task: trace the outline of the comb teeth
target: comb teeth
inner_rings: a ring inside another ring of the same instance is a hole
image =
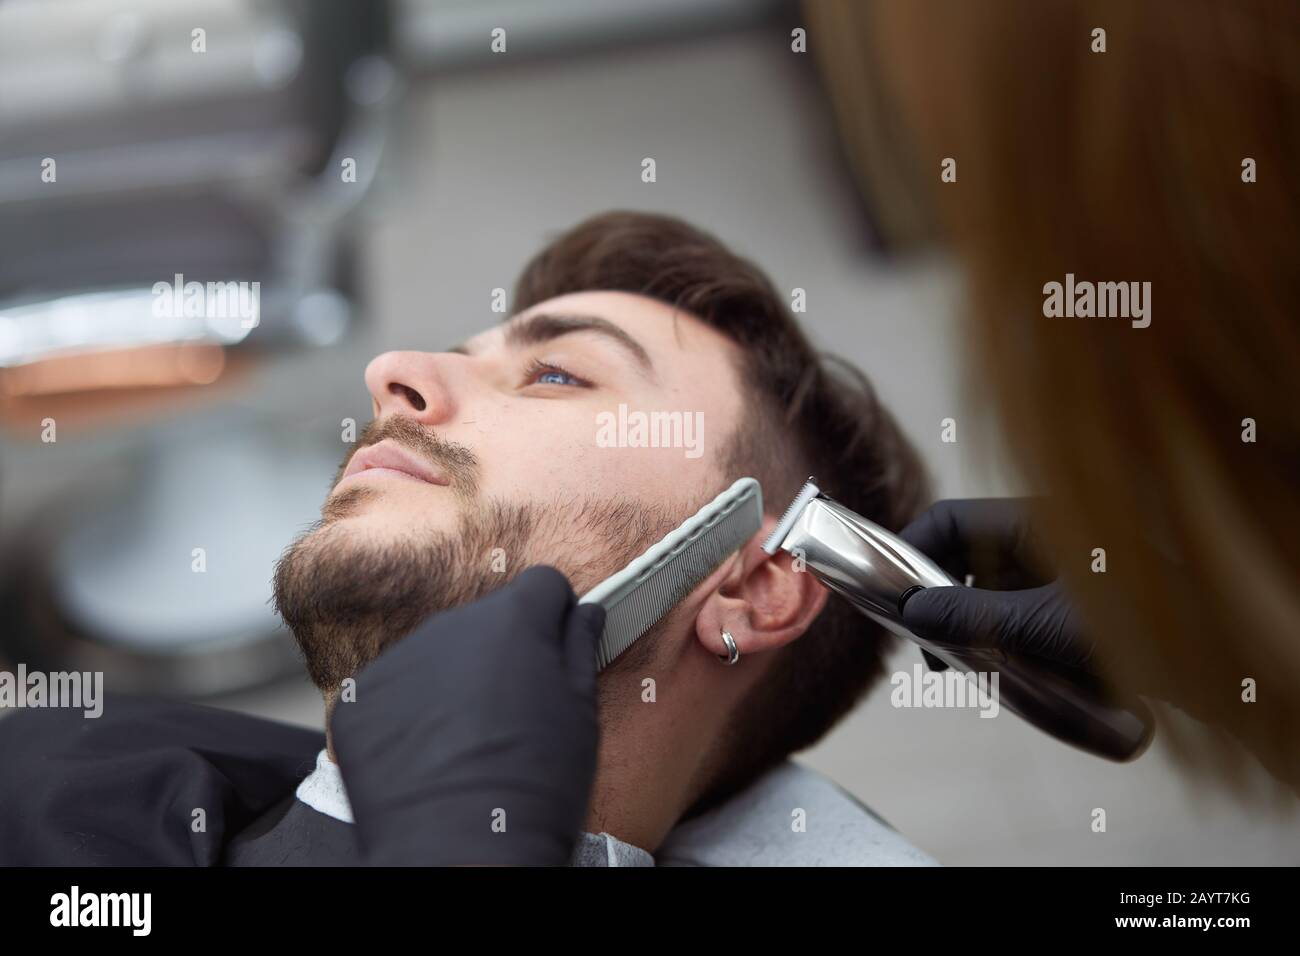
[[[805,484],[800,490],[784,513],[773,531],[763,543],[763,550],[770,555],[774,555],[790,531],[796,519],[808,502],[820,494],[820,490],[815,482],[815,477],[810,476]]]
[[[581,601],[599,603],[606,608],[605,626],[597,650],[598,670],[602,670],[643,635],[696,586],[760,529],[762,517],[761,492],[756,480],[749,478],[741,479],[615,575],[593,588]]]
[[[693,589],[757,530],[750,516],[742,509],[736,508],[705,527],[680,552],[639,579],[637,588],[614,607],[607,617],[599,661],[601,669],[622,653]]]

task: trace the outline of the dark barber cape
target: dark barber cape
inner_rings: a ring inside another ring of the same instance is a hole
[[[18,709],[0,717],[0,865],[325,866],[360,862],[356,831],[337,767],[321,757],[325,734],[201,705],[108,694],[100,718],[87,718],[78,709]],[[693,819],[679,822],[653,856],[608,834],[579,833],[571,862],[575,866],[711,866],[934,865],[934,861],[832,782],[793,761],[785,761],[729,801]],[[816,825],[794,833],[790,808],[801,807]],[[407,834],[378,830],[376,840],[402,841]]]
[[[236,835],[227,848],[222,863],[231,866],[264,866],[351,865],[360,862],[360,850],[353,825],[315,810],[291,794],[273,807],[251,826]]]
[[[356,859],[352,826],[295,803],[294,788],[313,768],[325,734],[201,705],[109,694],[101,716],[91,720],[75,709],[36,709],[15,711],[0,721],[0,865],[132,865],[211,866],[226,863],[228,851],[247,864],[334,864]]]
[[[343,820],[298,795],[298,787],[311,775],[337,778],[337,768],[323,759],[325,734],[201,705],[122,695],[106,695],[102,716],[90,719],[75,709],[22,709],[0,719],[0,865],[135,866],[334,866],[360,863],[362,854],[349,810]],[[607,835],[579,834],[571,862],[577,866],[654,865],[650,854]],[[401,840],[403,834],[379,832],[379,840]]]

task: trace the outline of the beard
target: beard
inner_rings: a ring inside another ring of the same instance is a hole
[[[647,505],[624,499],[590,499],[544,502],[475,501],[476,463],[466,449],[433,439],[410,420],[395,418],[370,423],[357,447],[392,438],[445,468],[462,509],[455,532],[415,532],[380,541],[346,521],[365,502],[381,497],[372,487],[352,487],[327,499],[321,519],[290,545],[275,567],[274,605],[296,638],[312,682],[330,698],[342,684],[431,615],[478,600],[502,586],[531,564],[547,563],[561,570],[579,595],[632,560],[694,510],[687,507]],[[648,646],[635,656],[644,661]]]

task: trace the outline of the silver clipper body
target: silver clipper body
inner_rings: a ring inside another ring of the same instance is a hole
[[[947,572],[902,539],[821,493],[813,478],[808,481],[763,546],[770,555],[780,549],[799,557],[807,571],[869,618],[913,642],[960,673],[999,673],[998,702],[1056,738],[1108,759],[1127,760],[1139,755],[1150,741],[1155,725],[1148,709],[1138,700],[1119,701],[1091,676],[1055,666],[1041,658],[1009,654],[999,649],[941,644],[919,638],[903,625],[901,608],[909,593],[921,588],[960,586]]]

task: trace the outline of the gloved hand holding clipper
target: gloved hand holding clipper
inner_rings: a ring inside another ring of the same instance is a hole
[[[355,701],[336,704],[332,717],[333,742],[369,865],[567,864],[583,823],[595,770],[598,729],[595,701],[597,644],[606,614],[600,604],[577,605],[570,583],[553,567],[532,567],[499,590],[478,601],[432,616],[358,674]]]
[[[977,595],[968,601],[957,575],[940,564],[946,550],[952,564],[953,527],[981,526],[996,529],[1000,548],[1014,557],[1028,541],[1026,534],[1006,533],[1008,505],[993,503],[982,509],[976,504],[968,522],[956,523],[947,505],[936,506],[936,511],[911,529],[913,541],[883,528],[822,492],[813,477],[803,486],[762,547],[771,555],[778,549],[797,555],[806,569],[832,591],[844,597],[868,618],[917,642],[930,658],[938,658],[970,675],[997,672],[1000,704],[1059,739],[1108,759],[1129,760],[1141,753],[1154,733],[1154,721],[1143,703],[1116,693],[1083,666],[1093,657],[1068,605],[1055,590],[1023,593],[1014,601]],[[1003,563],[1003,583],[1010,583],[1006,570],[1033,571],[1033,562]]]
[[[973,587],[928,588],[910,593],[902,605],[902,622],[918,636],[938,644],[988,648],[1040,658],[1060,666],[1097,672],[1093,642],[1085,635],[1078,613],[1038,549],[1025,502],[1019,498],[950,500],[938,501],[900,533],[901,538],[927,555],[960,582],[973,574]],[[944,670],[948,665],[922,650],[931,669]]]

